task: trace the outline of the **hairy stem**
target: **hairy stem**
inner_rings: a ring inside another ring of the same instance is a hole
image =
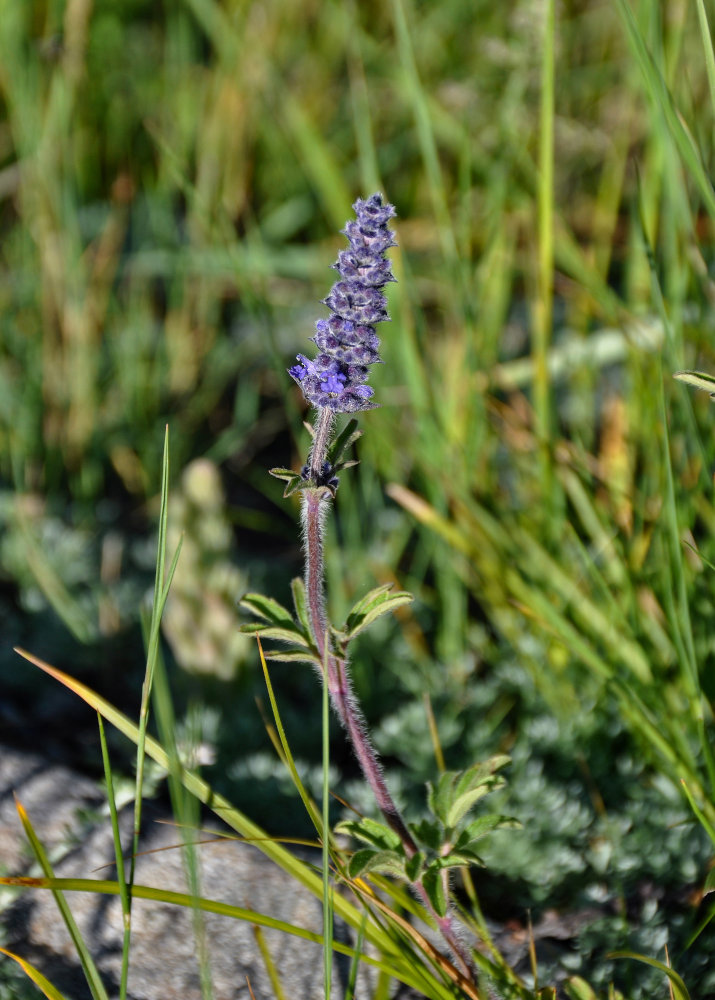
[[[347,732],[364,775],[375,795],[378,805],[386,820],[399,836],[409,857],[418,850],[388,789],[377,755],[369,741],[350,681],[346,662],[333,655],[325,643],[328,625],[323,592],[323,522],[332,496],[327,488],[303,490],[303,516],[306,557],[306,596],[314,637],[321,659],[327,668],[328,689],[335,709]]]
[[[363,719],[350,683],[347,662],[331,653],[328,643],[329,628],[324,599],[324,573],[323,534],[324,522],[332,497],[331,491],[326,487],[304,489],[302,512],[305,552],[305,575],[306,595],[313,636],[327,675],[327,684],[332,703],[350,739],[363,774],[372,790],[379,808],[388,824],[399,836],[407,856],[412,857],[418,849],[388,789],[379,759],[367,736]],[[414,889],[434,919],[441,933],[452,952],[462,973],[471,978],[472,968],[468,953],[459,940],[451,916],[438,917],[421,882],[414,882]],[[311,458],[311,474],[322,421],[322,412],[316,430]]]
[[[314,430],[313,443],[309,458],[309,475],[316,483],[320,481],[329,443],[334,414],[328,407],[322,407],[320,411]]]

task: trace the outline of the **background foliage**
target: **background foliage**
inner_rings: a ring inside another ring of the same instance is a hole
[[[552,963],[645,997],[665,988],[655,971],[606,961],[608,948],[631,946],[662,959],[663,944],[698,996],[715,990],[707,933],[688,944],[709,906],[699,895],[712,848],[682,794],[680,779],[713,823],[712,698],[713,416],[707,397],[695,398],[668,376],[682,367],[713,370],[713,95],[709,41],[694,3],[562,2],[550,27],[549,4],[395,0],[385,3],[196,0],[159,4],[136,0],[9,0],[0,19],[0,566],[6,641],[0,660],[10,720],[40,719],[59,728],[57,704],[8,652],[17,641],[135,706],[143,663],[137,617],[150,582],[163,424],[171,424],[176,527],[186,531],[185,554],[202,586],[180,588],[167,637],[186,728],[216,753],[214,782],[249,797],[257,819],[284,833],[287,778],[273,755],[253,695],[263,693],[251,645],[237,642],[232,588],[264,589],[285,602],[300,559],[295,510],[264,471],[271,465],[301,465],[306,446],[301,397],[284,372],[312,332],[352,200],[381,189],[398,208],[396,272],[375,395],[383,407],[364,417],[358,467],[343,476],[329,561],[330,598],[338,621],[364,589],[394,579],[418,596],[414,606],[364,639],[353,669],[393,785],[417,811],[437,764],[427,733],[430,705],[447,765],[458,768],[503,749],[515,758],[502,806],[525,826],[495,839],[479,892],[495,920],[558,909],[587,916],[575,950]],[[310,785],[319,785],[318,738],[302,722],[319,704],[312,676],[275,670],[286,724]],[[363,809],[371,806],[336,733],[334,784]],[[196,458],[205,478],[180,485],[181,472]]]

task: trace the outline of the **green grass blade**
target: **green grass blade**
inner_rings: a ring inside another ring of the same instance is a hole
[[[694,797],[687,783],[681,779],[681,786],[693,812],[703,827],[703,828],[715,847],[715,827],[695,801]]]
[[[254,925],[253,930],[254,936],[259,950],[263,959],[264,965],[274,992],[275,1000],[286,1000],[285,994],[277,967],[272,955],[269,947],[262,930],[258,925]]]
[[[126,878],[118,815],[116,804],[110,758],[102,716],[97,713],[108,803],[109,807],[115,853],[115,858],[123,918],[123,932],[122,961],[120,979],[120,1000],[125,1000],[127,993],[127,987],[130,951],[130,914],[131,906]]]
[[[236,808],[223,796],[213,791],[206,781],[192,771],[185,768],[182,772],[182,781],[187,790],[208,807],[230,827],[242,836],[255,842],[258,849],[278,865],[291,877],[322,899],[322,880],[311,868],[269,837],[261,828]],[[139,735],[139,727],[110,703],[85,685],[26,651],[15,649],[20,655],[71,690],[132,741],[137,743]],[[389,957],[390,961],[400,966],[409,966],[410,961],[401,957],[400,950],[387,930],[370,922],[365,933],[367,940]],[[337,893],[334,898],[335,913],[356,930],[362,922],[362,912]],[[153,737],[146,736],[146,753],[168,772],[169,768],[169,756]],[[323,822],[318,814],[318,822]]]
[[[142,690],[137,747],[136,780],[134,811],[133,845],[129,877],[131,907],[131,886],[134,880],[135,868],[135,861],[138,851],[141,822],[145,747],[154,667],[158,651],[161,610],[161,596],[164,585],[164,576],[166,552],[166,538],[168,515],[169,473],[169,430],[168,425],[165,430],[161,486],[161,502],[159,522],[159,530],[151,625],[147,653],[146,669]]]
[[[705,206],[710,215],[715,219],[715,192],[694,140],[677,109],[666,83],[647,46],[630,5],[626,0],[616,0],[625,25],[629,40],[642,74],[646,91],[653,103],[661,112],[681,158],[694,180],[699,190]]]
[[[534,359],[534,398],[535,426],[540,458],[542,496],[545,502],[545,512],[550,523],[554,518],[551,508],[552,478],[550,450],[551,432],[551,392],[547,360],[551,336],[553,300],[554,237],[554,75],[555,0],[546,0],[542,50],[538,199],[539,238],[538,259],[538,289],[534,320],[534,334],[532,352]]]
[[[31,981],[36,985],[49,1000],[67,1000],[63,994],[37,969],[25,959],[18,955],[4,948],[0,947],[0,952],[17,963],[26,974]]]
[[[289,770],[292,780],[309,816],[315,827],[319,837],[323,839],[323,825],[322,818],[299,776],[285,732],[275,696],[260,638],[257,637],[260,658],[269,699],[285,762]]]
[[[715,55],[713,51],[712,38],[707,16],[704,0],[696,0],[696,8],[705,58],[705,62],[710,94],[711,107],[711,111],[715,113]]]
[[[108,996],[91,955],[88,950],[61,889],[53,888],[52,892],[63,920],[71,937],[91,993],[94,1000],[108,1000]],[[51,880],[55,877],[46,853],[32,825],[28,815],[20,801],[16,798],[16,807],[24,830],[36,859],[45,873],[46,879]]]
[[[321,945],[324,939],[321,934],[253,910],[220,901],[204,898],[194,899],[190,894],[136,884],[133,888],[134,899],[144,899],[189,908],[195,905],[202,911],[240,920],[284,933]],[[0,878],[0,885],[26,889],[50,890],[54,892],[87,892],[108,895],[120,895],[120,887],[117,882],[109,880],[70,878],[35,878],[6,876]],[[393,948],[393,953],[385,958],[375,958],[366,954],[361,955],[361,961],[383,972],[388,976],[418,989],[425,989],[425,978],[419,974],[428,970],[413,968],[409,961],[404,960],[397,949]],[[355,948],[338,941],[333,941],[334,950],[351,958],[355,958]],[[439,989],[440,984],[435,982],[435,989],[428,994],[443,1000],[450,1000],[453,994]],[[370,930],[367,926],[365,936],[370,939]],[[360,928],[363,917],[355,925]]]
[[[690,995],[683,980],[671,967],[656,959],[629,951],[624,950],[611,953],[608,957],[617,959],[620,958],[636,960],[659,970],[668,978],[674,1000],[690,1000]]]
[[[182,859],[190,892],[193,899],[201,895],[200,869],[194,833],[200,821],[199,808],[196,798],[186,792],[181,779],[183,765],[176,741],[176,721],[168,679],[161,652],[159,647],[154,670],[154,682],[152,690],[153,702],[161,744],[167,751],[170,763],[168,781],[173,814],[178,824],[193,833],[184,842],[182,848]],[[212,980],[205,925],[200,910],[193,908],[193,928],[195,949],[198,961],[203,1000],[209,1000],[213,995]]]
[[[351,963],[344,1000],[355,1000],[355,992],[360,961],[362,957],[365,929],[368,917],[367,911],[363,914],[363,919],[358,930],[355,948],[355,952]]]
[[[392,0],[392,12],[397,40],[397,48],[407,91],[412,107],[419,142],[429,186],[433,209],[438,224],[444,259],[453,266],[458,258],[457,246],[447,204],[447,200],[440,162],[426,94],[419,76],[411,36],[405,0]]]

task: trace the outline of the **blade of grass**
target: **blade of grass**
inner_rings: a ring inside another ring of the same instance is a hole
[[[278,970],[262,930],[258,925],[254,925],[252,929],[258,947],[260,952],[275,996],[275,1000],[285,1000],[285,995]]]
[[[713,51],[712,38],[707,16],[704,0],[696,0],[696,8],[699,26],[702,39],[705,58],[706,69],[710,93],[711,109],[715,112],[715,55]]]
[[[321,841],[328,838],[323,838],[323,820],[315,804],[305,788],[299,776],[285,732],[275,696],[260,638],[256,636],[260,658],[267,690],[284,758],[294,784],[309,816],[315,827]]]
[[[133,842],[129,876],[130,895],[129,902],[131,915],[131,887],[134,881],[135,861],[138,849],[141,824],[145,747],[149,713],[149,708],[154,669],[158,651],[159,633],[162,605],[161,599],[164,582],[168,509],[169,475],[169,429],[167,424],[165,430],[161,486],[161,502],[159,522],[159,530],[151,625],[147,653],[147,660],[141,700],[136,761],[136,777],[134,811]]]
[[[185,787],[229,826],[244,837],[254,841],[258,849],[282,868],[288,875],[322,899],[322,880],[305,864],[275,842],[259,827],[237,809],[223,796],[213,790],[207,782],[191,771],[183,769],[182,780]],[[112,705],[85,685],[29,653],[18,648],[16,652],[75,693],[136,744],[139,734],[138,726]],[[404,956],[385,928],[369,922],[365,933],[367,940],[388,957],[394,968],[403,970],[395,976],[402,981],[414,984],[414,976],[409,972],[414,959]],[[360,927],[363,914],[338,893],[334,898],[335,912],[353,928]],[[168,772],[169,766],[168,755],[157,741],[147,735],[145,744],[147,754]],[[447,998],[450,994],[441,992],[440,984],[432,979],[433,995]],[[340,950],[337,942],[335,948]]]
[[[344,1000],[355,1000],[355,992],[359,967],[362,956],[362,952],[364,941],[365,929],[368,917],[367,911],[365,911],[357,935],[355,949],[355,953],[351,962]]]
[[[155,663],[152,695],[161,744],[167,751],[170,763],[168,778],[172,811],[177,822],[184,828],[194,831],[200,821],[198,803],[194,796],[187,794],[181,780],[183,766],[176,740],[176,720],[167,676],[160,648],[158,648]],[[200,910],[193,908],[193,928],[195,948],[198,960],[203,1000],[209,1000],[213,995],[213,988],[205,926]],[[193,898],[201,895],[200,873],[195,838],[192,834],[182,845],[182,859],[190,892]],[[146,618],[142,623],[146,633],[150,630]]]
[[[23,970],[28,977],[42,992],[49,1000],[67,1000],[67,998],[37,969],[25,959],[18,955],[4,948],[0,947],[0,952],[16,962]]]
[[[661,971],[667,978],[671,987],[675,1000],[690,1000],[690,995],[682,978],[671,967],[656,959],[625,950],[611,953],[608,957],[617,959],[622,958],[635,960],[646,964]]]
[[[122,961],[120,979],[120,1000],[125,1000],[127,993],[127,987],[130,951],[130,904],[129,893],[126,878],[118,815],[116,804],[110,758],[102,716],[97,712],[103,763],[112,830],[118,883],[120,888],[120,896],[123,919],[123,930]]]
[[[435,218],[438,224],[444,258],[452,267],[458,262],[458,252],[448,208],[446,194],[437,145],[432,125],[427,98],[417,68],[405,0],[392,0],[392,13],[397,41],[397,48],[408,96],[410,100],[426,174]]]
[[[627,32],[628,38],[642,74],[646,91],[655,107],[660,110],[683,163],[689,171],[699,190],[705,206],[711,217],[715,218],[715,193],[708,174],[703,164],[700,153],[691,134],[676,107],[672,96],[647,46],[634,14],[627,0],[616,0]]]
[[[94,1000],[108,1000],[108,995],[102,982],[95,964],[89,952],[61,889],[53,888],[52,892],[63,920],[71,937],[91,993]],[[43,846],[34,829],[26,811],[15,795],[15,804],[24,830],[36,859],[44,872],[47,880],[55,879],[53,870]]]
[[[542,52],[538,195],[538,271],[537,296],[534,312],[534,334],[532,352],[534,359],[534,398],[535,426],[540,460],[542,497],[544,498],[547,522],[555,528],[551,503],[553,486],[550,451],[551,431],[551,390],[547,360],[551,334],[553,307],[554,231],[553,187],[554,183],[554,84],[555,70],[554,47],[555,23],[555,0],[546,0]]]
[[[323,941],[323,935],[252,910],[215,900],[200,898],[195,903],[203,912],[212,913],[275,930],[321,945]],[[429,971],[424,967],[417,967],[414,962],[405,961],[395,948],[389,959],[375,957],[362,953],[361,960],[389,976],[417,989],[424,989],[431,984],[433,988],[426,994],[441,1000],[451,1000],[454,994],[441,988],[441,982],[426,983],[425,975]],[[5,876],[0,878],[0,885],[26,889],[46,889],[59,892],[71,891],[97,893],[105,895],[119,895],[122,889],[117,882],[109,880],[67,878],[38,878]],[[137,884],[133,888],[135,898],[149,900],[189,908],[195,904],[191,894]],[[334,940],[333,945],[334,950],[351,958],[355,957],[355,948]],[[372,936],[368,925],[365,934],[368,939]],[[359,927],[363,916],[354,926]]]

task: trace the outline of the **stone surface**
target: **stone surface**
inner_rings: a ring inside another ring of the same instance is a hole
[[[114,852],[108,818],[93,822],[81,821],[81,810],[96,814],[104,808],[103,796],[95,783],[67,768],[30,753],[0,748],[0,866],[9,874],[36,874],[16,810],[12,791],[21,801],[52,860],[57,877],[114,878],[113,858]],[[201,992],[192,913],[183,908],[139,899],[134,904],[129,989],[131,1000],[199,1000]],[[320,933],[322,920],[321,902],[289,879],[287,875],[253,847],[232,841],[201,845],[202,895],[255,910]],[[6,946],[34,963],[69,999],[82,1000],[90,995],[73,946],[50,891],[13,889],[0,917]],[[243,921],[206,913],[205,922],[214,997],[221,1000],[249,1000],[248,977],[257,1000],[275,997],[252,926]],[[122,920],[119,897],[68,892],[71,909],[98,966],[110,997],[117,997],[121,963]],[[290,935],[267,929],[263,932],[286,997],[321,1000],[323,996],[321,947]],[[142,856],[137,861],[136,883],[186,891],[179,829],[158,821],[164,817],[148,806],[141,845]],[[344,997],[349,960],[336,957],[334,997]],[[359,984],[357,998],[373,995],[364,979]],[[336,938],[348,941],[347,928],[336,927]],[[125,810],[121,821],[131,824],[130,810]]]

